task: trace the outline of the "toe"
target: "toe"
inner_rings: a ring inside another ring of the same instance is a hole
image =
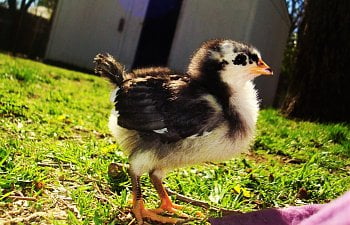
[[[169,203],[163,204],[159,207],[164,211],[176,214],[177,215],[184,218],[188,218],[189,216],[181,211],[181,210],[183,207],[183,206],[175,204],[171,202]]]
[[[142,213],[143,218],[147,218],[153,221],[156,221],[165,224],[177,224],[182,222],[183,221],[182,219],[169,217],[161,216],[156,213],[152,210],[149,210],[145,209]]]
[[[188,215],[184,213],[180,210],[174,207],[170,207],[169,206],[165,207],[161,207],[154,209],[149,210],[152,211],[152,212],[157,214],[166,213],[171,213],[183,218],[189,218],[189,215]]]
[[[176,204],[173,203],[172,206],[172,208],[181,210],[183,207],[183,206]]]

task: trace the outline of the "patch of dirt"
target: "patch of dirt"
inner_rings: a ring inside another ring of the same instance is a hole
[[[72,200],[69,196],[69,191],[62,185],[61,185],[57,187],[52,187],[48,186],[43,189],[43,192],[40,197],[34,198],[30,198],[22,196],[21,197],[21,193],[16,193],[16,195],[8,196],[11,201],[4,203],[0,203],[0,224],[7,225],[19,224],[20,223],[27,224],[31,224],[33,223],[42,225],[47,224],[52,224],[51,220],[66,220],[68,217],[68,211],[72,212],[76,217],[77,219],[81,219],[81,217],[75,203]],[[32,202],[38,202],[38,204],[34,203]]]

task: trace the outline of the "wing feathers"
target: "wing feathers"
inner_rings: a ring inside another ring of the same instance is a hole
[[[150,131],[163,129],[165,125],[162,121],[156,120],[158,121],[149,121],[145,122],[142,120],[138,120],[126,118],[123,118],[118,120],[118,125],[128,129],[136,130],[141,131]]]
[[[124,128],[136,130],[147,136],[147,132],[153,136],[158,136],[161,141],[170,142],[174,142],[187,137],[195,135],[199,136],[206,132],[210,132],[213,128],[219,124],[220,120],[216,119],[219,115],[209,102],[202,98],[204,94],[197,91],[199,90],[190,88],[189,81],[180,76],[166,76],[163,74],[159,76],[136,78],[124,83],[118,92],[116,99],[115,107],[119,114],[118,124]]]

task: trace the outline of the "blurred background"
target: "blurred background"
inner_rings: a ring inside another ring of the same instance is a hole
[[[305,119],[325,121],[349,121],[349,98],[345,91],[349,80],[345,64],[349,49],[349,1],[303,0],[182,0],[12,0],[0,0],[0,50],[8,53],[78,70],[93,71],[93,57],[100,52],[108,52],[117,58],[129,69],[147,66],[168,66],[177,72],[185,72],[191,54],[206,40],[216,38],[227,38],[250,43],[260,50],[265,61],[273,68],[275,77],[267,79],[258,78],[256,82],[263,106],[272,106],[280,108],[286,115]]]

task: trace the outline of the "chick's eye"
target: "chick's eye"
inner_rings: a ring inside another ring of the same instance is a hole
[[[232,60],[233,64],[236,65],[240,65],[244,66],[248,63],[246,62],[247,58],[246,55],[242,54],[238,54],[235,58],[236,59]]]

